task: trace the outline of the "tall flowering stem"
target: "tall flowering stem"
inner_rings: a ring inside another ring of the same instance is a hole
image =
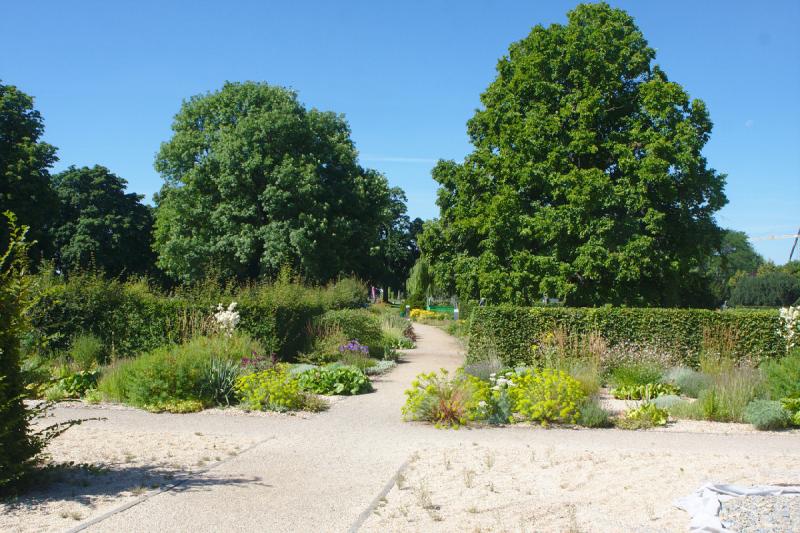
[[[218,329],[221,332],[228,337],[231,337],[240,319],[240,314],[236,309],[237,303],[233,301],[226,309],[221,303],[217,305],[216,311],[213,316]]]

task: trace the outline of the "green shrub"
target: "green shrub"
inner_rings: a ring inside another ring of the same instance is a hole
[[[646,429],[658,426],[662,426],[666,425],[670,414],[664,409],[658,407],[653,403],[648,402],[634,409],[628,411],[625,416],[617,420],[617,426],[623,429]]]
[[[383,337],[380,319],[365,309],[344,309],[327,311],[315,320],[315,324],[321,328],[338,328],[348,340],[355,340],[369,347],[370,355],[382,358],[384,352]]]
[[[73,363],[81,370],[89,370],[98,365],[104,362],[102,341],[96,336],[92,334],[82,334],[73,339],[69,352],[69,356]]]
[[[545,335],[560,328],[570,335],[594,333],[606,341],[610,348],[628,345],[649,349],[648,353],[660,358],[657,362],[693,366],[699,353],[718,334],[733,335],[736,340],[733,356],[758,360],[786,353],[785,341],[778,332],[781,325],[777,310],[740,310],[716,311],[697,309],[620,308],[611,307],[590,308],[490,306],[476,308],[471,317],[467,363],[475,363],[493,352],[500,356],[505,366],[541,366],[541,354],[531,348],[540,345]]]
[[[0,231],[7,239],[8,250],[0,251],[0,495],[14,491],[29,470],[36,464],[38,455],[46,444],[45,440],[30,431],[29,421],[35,415],[23,404],[24,386],[23,378],[20,368],[20,354],[21,338],[26,329],[25,313],[30,293],[30,279],[26,277],[28,245],[25,241],[25,230],[16,227],[13,215],[5,214],[9,221],[8,231]]]
[[[644,385],[633,385],[618,387],[612,391],[613,396],[618,399],[631,400],[650,400],[665,395],[675,395],[680,393],[680,389],[674,385],[661,383],[648,383]]]
[[[519,372],[514,380],[514,386],[509,389],[509,396],[512,402],[514,412],[526,420],[538,422],[545,426],[553,422],[576,423],[579,415],[579,405],[585,396],[580,383],[564,371],[548,369]]]
[[[230,336],[198,337],[182,345],[164,346],[136,358],[124,361],[105,373],[98,387],[109,399],[157,410],[172,402],[187,400],[199,401],[209,406],[230,397],[230,392],[225,392],[224,379],[229,379],[234,365],[239,365],[242,358],[261,351],[261,344],[240,333]],[[212,364],[216,364],[223,374],[212,371]]]
[[[309,322],[329,308],[341,308],[360,304],[362,299],[354,295],[361,283],[354,280],[343,280],[327,287],[307,287],[283,278],[274,283],[262,283],[224,289],[213,283],[199,285],[167,295],[156,290],[145,280],[122,281],[105,279],[101,274],[77,273],[66,279],[46,273],[39,276],[37,304],[29,312],[33,329],[26,342],[30,345],[45,345],[53,353],[68,351],[71,340],[85,334],[97,336],[102,342],[102,359],[133,356],[167,344],[185,342],[196,336],[208,335],[211,331],[210,317],[217,303],[236,301],[241,318],[238,328],[261,343],[267,351],[283,359],[292,359],[300,352],[308,351],[310,339],[306,329]]]
[[[624,364],[612,369],[608,378],[611,385],[619,389],[628,388],[634,388],[651,384],[658,383],[662,380],[663,370],[659,366],[653,363],[645,362],[641,363]]]
[[[402,409],[405,419],[432,422],[438,427],[448,427],[457,428],[478,417],[478,389],[483,386],[487,389],[480,381],[459,371],[452,375],[447,371],[443,369],[438,373],[419,374],[412,382],[411,388],[405,391],[406,401]]]
[[[349,366],[357,368],[363,372],[377,364],[378,360],[370,358],[367,354],[352,352],[346,352],[339,356],[339,363],[345,366]]]
[[[86,391],[96,387],[100,374],[100,370],[84,370],[76,372],[70,371],[68,367],[64,367],[57,378],[55,384],[49,389],[51,396],[55,396],[55,392],[51,390],[54,386],[64,392],[61,399],[69,397],[76,398],[83,396]]]
[[[222,359],[214,357],[206,368],[205,375],[202,379],[200,387],[200,397],[205,399],[215,405],[223,405],[228,406],[234,404],[236,399],[235,390],[236,381],[242,372],[241,362],[236,360]]]
[[[369,380],[361,369],[350,366],[331,366],[307,370],[298,376],[300,390],[327,395],[354,395],[368,392],[373,389]]]
[[[298,379],[290,374],[286,365],[280,364],[271,369],[243,376],[237,379],[236,390],[243,407],[253,410],[287,411],[294,410],[301,410],[309,405],[308,397],[300,388]]]
[[[794,349],[792,352],[779,359],[768,361],[763,366],[768,389],[770,394],[773,399],[789,398],[800,398],[800,349]]]
[[[577,421],[578,425],[591,428],[603,428],[613,426],[610,413],[601,406],[596,399],[586,399],[579,406],[579,416]]]
[[[747,405],[744,414],[744,421],[751,424],[759,430],[777,430],[786,428],[791,422],[791,415],[778,401],[762,400],[754,400]]]
[[[693,398],[697,398],[701,392],[709,387],[710,383],[710,378],[706,375],[687,367],[674,367],[667,372],[664,380],[668,383],[674,385],[679,388],[682,394]]]

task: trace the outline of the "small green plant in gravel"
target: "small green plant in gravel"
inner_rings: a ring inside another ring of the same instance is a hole
[[[406,401],[401,411],[406,419],[432,422],[438,427],[446,427],[457,428],[477,418],[479,414],[478,407],[479,397],[476,393],[479,387],[486,386],[476,378],[467,375],[462,371],[458,371],[453,374],[442,368],[439,373],[433,372],[418,375],[412,383],[411,388],[405,391]]]
[[[236,391],[243,407],[253,410],[268,410],[281,412],[286,411],[303,409],[306,404],[306,394],[301,390],[298,379],[290,374],[286,365],[278,364],[271,369],[243,376],[237,379]]]
[[[766,362],[763,367],[767,385],[770,394],[773,399],[787,398],[800,398],[800,348],[794,350],[787,355],[779,359]]]
[[[624,417],[617,420],[617,426],[623,429],[644,429],[666,425],[669,417],[667,410],[658,407],[653,403],[648,402],[634,409],[629,410]]]
[[[754,400],[747,405],[744,414],[744,420],[760,430],[779,430],[788,427],[792,420],[791,414],[783,406],[781,402],[768,400]]]
[[[347,366],[329,366],[327,367],[310,369],[298,376],[299,385],[301,390],[319,394],[334,395],[354,395],[371,391],[372,387],[368,377],[357,367]]]
[[[509,395],[513,403],[513,410],[524,419],[541,423],[544,427],[554,422],[571,423],[576,423],[579,416],[579,405],[585,397],[581,384],[564,371],[549,369],[529,370],[518,374],[514,381],[514,386],[510,388]]]
[[[663,383],[649,383],[642,385],[631,385],[618,387],[612,391],[613,396],[618,399],[633,400],[647,400],[664,395],[676,395],[680,393],[680,389],[674,385]]]

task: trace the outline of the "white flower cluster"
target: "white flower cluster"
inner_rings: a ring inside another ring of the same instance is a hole
[[[226,309],[221,303],[217,305],[216,311],[213,316],[219,330],[227,336],[230,337],[233,333],[240,320],[240,316],[239,312],[235,310],[237,303],[233,301]]]
[[[497,391],[507,388],[515,386],[514,382],[509,378],[515,375],[515,371],[507,371],[503,376],[497,377],[497,374],[495,373],[490,374],[489,379],[491,385],[491,389]]]
[[[790,307],[780,308],[780,317],[784,327],[780,332],[783,337],[786,341],[787,346],[787,350],[793,348],[797,343],[797,339],[799,335],[800,327],[800,307],[788,306]]]

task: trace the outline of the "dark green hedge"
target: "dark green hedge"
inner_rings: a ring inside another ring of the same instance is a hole
[[[599,333],[611,345],[627,343],[663,350],[688,363],[693,363],[703,347],[732,334],[736,337],[735,357],[751,357],[756,360],[785,354],[785,344],[779,333],[781,325],[777,310],[739,310],[717,311],[698,309],[624,308],[605,307],[589,308],[492,306],[478,308],[473,311],[470,325],[468,362],[473,363],[486,358],[488,353],[496,353],[504,363],[511,366],[534,363],[534,352],[530,347],[548,333],[559,327],[569,333]]]
[[[26,342],[41,345],[53,353],[66,350],[76,336],[86,333],[94,334],[102,340],[106,357],[126,357],[149,351],[162,345],[185,340],[195,333],[203,333],[204,322],[209,321],[217,303],[237,302],[241,318],[239,328],[262,343],[267,350],[283,359],[291,359],[306,348],[309,341],[306,327],[312,319],[330,309],[351,306],[358,300],[353,282],[349,281],[327,288],[311,288],[296,284],[280,284],[250,288],[236,293],[211,296],[164,295],[152,290],[144,283],[107,280],[99,276],[87,275],[68,281],[44,282],[38,302],[30,315],[33,331]]]

